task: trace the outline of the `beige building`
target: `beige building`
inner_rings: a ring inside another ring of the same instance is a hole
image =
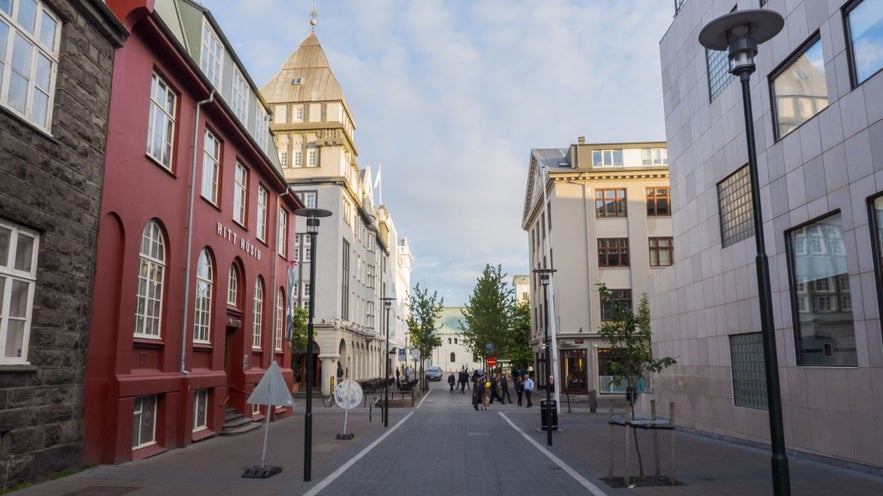
[[[882,3],[878,0],[848,1],[770,0],[761,4],[786,18],[783,30],[758,48],[755,71],[750,79],[765,247],[771,274],[771,294],[786,449],[883,469],[883,344],[881,322],[883,223],[883,83],[880,30]],[[769,445],[770,436],[755,257],[756,251],[741,84],[728,71],[726,52],[706,50],[698,42],[699,31],[712,20],[733,10],[757,9],[757,1],[683,1],[660,45],[667,137],[673,164],[671,180],[674,234],[678,247],[677,264],[650,279],[655,352],[676,358],[679,363],[660,375],[655,384],[657,402],[676,402],[679,424],[723,436]]]
[[[440,366],[445,373],[443,380],[447,380],[447,373],[454,373],[457,380],[457,373],[465,367],[470,371],[483,368],[477,357],[467,347],[461,335],[460,322],[465,320],[463,313],[464,307],[444,307],[436,331],[442,342],[441,346],[432,351],[429,365]]]
[[[306,207],[329,210],[333,215],[320,220],[316,247],[310,246],[304,219],[299,217],[296,237],[298,258],[298,288],[293,296],[306,308],[310,293],[310,264],[315,260],[316,266],[314,376],[326,395],[340,366],[346,378],[361,379],[383,377],[387,319],[382,297],[393,296],[397,299],[389,314],[391,348],[404,342],[403,319],[406,315],[407,288],[410,281],[411,256],[406,239],[400,240],[388,209],[375,203],[371,169],[361,169],[357,162],[358,151],[354,139],[356,125],[350,108],[315,33],[311,32],[283,64],[281,69],[262,89],[263,96],[273,113],[270,126],[286,179]],[[292,358],[299,380],[305,379],[305,354]]]
[[[603,282],[623,300],[636,305],[648,290],[648,276],[674,262],[671,219],[669,212],[669,173],[666,142],[630,143],[587,143],[582,137],[567,149],[532,149],[521,227],[528,233],[531,269],[552,268],[556,270],[547,288],[547,299],[537,276],[531,276],[532,334],[538,365],[544,336],[543,313],[546,301],[551,309],[549,325],[553,364],[560,391],[579,394],[595,391],[601,394],[621,394],[622,390],[610,382],[609,363],[616,359],[596,334],[607,311],[602,307],[596,285]],[[547,373],[538,373],[539,383],[544,384]]]

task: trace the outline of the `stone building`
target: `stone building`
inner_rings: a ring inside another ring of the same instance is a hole
[[[0,490],[46,478],[80,465],[83,436],[83,387],[104,162],[114,50],[122,44],[127,32],[101,1],[81,0],[0,1],[0,239]]]

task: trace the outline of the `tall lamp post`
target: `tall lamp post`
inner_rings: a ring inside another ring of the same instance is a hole
[[[388,427],[388,401],[389,399],[388,390],[390,374],[390,357],[389,334],[389,316],[392,303],[395,299],[395,297],[381,297],[380,299],[383,303],[385,308],[386,332],[385,338],[386,342],[386,349],[384,355],[385,365],[383,415],[383,419],[384,427]]]
[[[549,268],[533,269],[534,273],[539,275],[541,283],[543,287],[544,307],[544,351],[545,373],[547,376],[551,374],[550,350],[548,329],[549,325],[549,314],[547,288],[550,281],[550,276],[557,270]],[[547,437],[547,446],[553,446],[552,435],[552,415],[551,394],[550,385],[547,379],[546,386],[546,391],[545,414]]]
[[[310,269],[310,298],[308,310],[308,326],[306,372],[306,394],[305,417],[304,450],[304,481],[311,481],[312,418],[313,356],[314,325],[313,325],[315,309],[315,288],[317,245],[317,236],[320,223],[320,218],[332,215],[331,211],[315,208],[302,208],[295,210],[295,216],[306,217],[307,232],[310,236],[311,246]]]
[[[774,11],[763,9],[750,9],[731,13],[717,18],[708,23],[699,33],[699,43],[708,49],[717,50],[727,50],[730,63],[730,73],[738,76],[741,83],[752,199],[753,224],[757,250],[756,264],[767,393],[772,455],[771,462],[773,489],[776,496],[790,495],[789,469],[785,450],[784,433],[773,316],[772,312],[771,281],[768,260],[765,249],[753,121],[749,83],[751,74],[755,71],[754,57],[757,53],[757,46],[775,36],[784,26],[784,18]]]

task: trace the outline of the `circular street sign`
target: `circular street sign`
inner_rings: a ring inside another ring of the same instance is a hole
[[[489,359],[488,357],[487,363],[489,367],[493,367],[495,366],[497,362],[495,357],[490,357]]]
[[[334,391],[334,400],[338,407],[348,410],[356,407],[362,402],[363,394],[361,386],[355,381],[348,379],[346,379],[337,384]]]

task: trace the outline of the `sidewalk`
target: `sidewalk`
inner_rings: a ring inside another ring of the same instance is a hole
[[[260,464],[264,435],[263,428],[241,436],[213,438],[148,459],[112,466],[97,466],[67,477],[14,492],[15,496],[241,496],[302,495],[387,432],[414,409],[410,408],[390,409],[389,428],[384,430],[379,411],[375,409],[370,423],[367,408],[351,410],[347,420],[347,431],[355,434],[354,440],[336,440],[335,435],[343,432],[344,413],[341,409],[320,407],[313,410],[313,447],[311,457],[311,482],[304,482],[303,413],[271,424],[269,430],[266,465],[282,466],[283,472],[267,479],[249,479],[240,477],[246,468]],[[675,450],[675,478],[685,485],[613,489],[599,479],[607,476],[609,432],[606,411],[592,414],[585,403],[576,403],[569,414],[565,405],[559,417],[560,431],[553,431],[553,447],[546,447],[547,433],[540,430],[539,404],[529,409],[510,406],[494,407],[491,413],[503,413],[539,443],[610,496],[628,494],[653,496],[762,495],[772,494],[769,451],[723,441],[684,431],[676,431]],[[849,496],[883,494],[883,478],[789,455],[792,494],[804,496],[828,495]],[[652,432],[638,431],[645,474],[653,474]],[[615,452],[614,476],[623,476],[623,427],[614,430]],[[661,474],[668,475],[669,431],[659,431]],[[632,443],[630,474],[637,475],[638,467]],[[546,472],[547,477],[567,477],[563,472]],[[384,446],[380,445],[370,456],[382,456]]]

